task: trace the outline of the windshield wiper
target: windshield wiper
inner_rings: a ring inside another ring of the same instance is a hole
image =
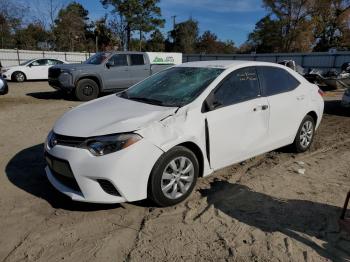
[[[163,102],[159,100],[149,98],[141,97],[128,97],[128,99],[137,101],[142,102],[148,103],[150,104],[159,105],[163,106]]]

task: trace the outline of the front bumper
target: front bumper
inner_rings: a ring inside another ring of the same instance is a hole
[[[74,86],[72,77],[73,76],[68,73],[61,73],[57,78],[51,77],[48,78],[48,82],[50,86],[57,90],[72,91],[74,88]]]
[[[128,202],[140,200],[147,198],[147,188],[149,176],[154,165],[158,158],[162,155],[163,151],[146,140],[147,139],[143,139],[133,145],[123,150],[114,153],[99,157],[93,156],[88,150],[72,147],[57,145],[51,149],[45,147],[46,153],[55,158],[67,162],[77,184],[78,188],[71,186],[60,179],[58,179],[53,170],[48,166],[45,169],[48,178],[52,185],[58,190],[73,199],[71,200],[95,203],[115,203]],[[115,195],[108,193],[102,188],[100,183],[101,179],[113,185],[119,194]]]

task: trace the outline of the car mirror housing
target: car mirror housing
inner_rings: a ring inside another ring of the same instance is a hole
[[[109,61],[108,63],[107,61],[106,66],[108,69],[113,66]]]

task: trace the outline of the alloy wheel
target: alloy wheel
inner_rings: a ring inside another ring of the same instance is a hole
[[[191,160],[186,157],[182,156],[174,159],[170,161],[170,162],[166,167],[163,172],[161,180],[161,188],[163,193],[167,198],[172,199],[176,199],[182,197],[190,188],[193,182],[194,178],[194,166]]]
[[[303,148],[307,148],[310,144],[312,140],[314,130],[313,127],[313,123],[310,121],[305,121],[301,129],[300,134],[300,144]]]

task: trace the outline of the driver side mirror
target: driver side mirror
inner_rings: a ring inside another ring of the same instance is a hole
[[[110,68],[111,67],[113,66],[110,62],[109,60],[106,64],[106,66],[109,70]]]
[[[28,66],[28,67],[32,67],[33,66],[31,62]]]

